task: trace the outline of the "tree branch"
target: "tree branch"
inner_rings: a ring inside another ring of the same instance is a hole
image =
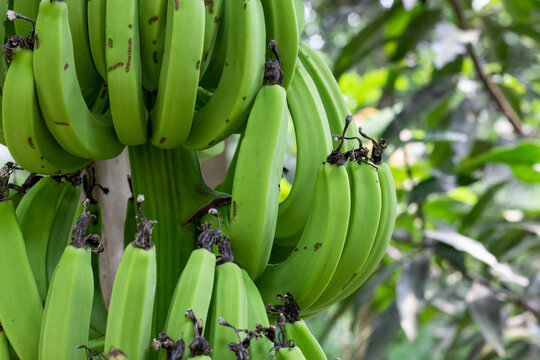
[[[497,105],[500,111],[507,117],[514,129],[519,135],[523,135],[522,120],[516,112],[498,87],[483,70],[480,58],[471,43],[466,45],[467,53],[474,63],[474,67],[477,74],[491,98]],[[449,0],[457,19],[459,27],[463,30],[467,30],[468,28],[463,10],[458,0]]]

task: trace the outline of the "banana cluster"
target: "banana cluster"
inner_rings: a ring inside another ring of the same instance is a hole
[[[303,319],[318,313],[355,292],[375,270],[388,247],[396,216],[396,195],[390,167],[381,162],[386,143],[356,128],[336,80],[320,54],[299,40],[304,26],[302,0],[41,0],[0,0],[0,14],[7,12],[9,26],[0,26],[6,57],[0,61],[1,104],[0,141],[7,145],[17,164],[32,174],[22,187],[9,183],[9,175],[18,167],[9,163],[0,170],[0,333],[0,360],[18,357],[23,360],[74,359],[327,359]],[[92,162],[115,157],[128,146],[134,194],[145,194],[128,200],[124,231],[124,253],[115,276],[109,304],[105,304],[99,273],[99,260],[102,213],[93,191],[107,191],[95,183]],[[234,133],[242,134],[224,181],[214,189],[205,185],[196,152],[216,146]],[[282,190],[285,153],[291,123],[296,137],[296,164],[294,180],[285,196]]]

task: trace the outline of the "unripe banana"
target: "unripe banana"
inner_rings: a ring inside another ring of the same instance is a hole
[[[70,245],[66,247],[56,268],[47,295],[39,342],[39,359],[45,360],[50,359],[66,360],[77,359],[86,359],[86,352],[78,346],[88,345],[88,339],[94,288],[94,280],[91,263],[91,250],[87,243],[88,238],[93,241],[100,239],[93,236],[85,236],[91,217],[90,213],[84,212],[79,219],[73,230],[72,241]]]
[[[205,9],[203,0],[182,1],[169,1],[167,15],[167,24],[165,38],[165,51],[163,57],[163,62],[159,78],[158,92],[156,105],[151,114],[151,143],[159,148],[169,149],[177,147],[184,142],[190,132],[194,115],[195,103],[198,90],[199,75],[203,50]]]
[[[236,0],[226,0],[224,5],[227,35],[227,46],[225,62],[218,86],[208,104],[194,114],[191,130],[187,139],[182,145],[189,149],[201,150],[211,147],[224,139],[237,130],[244,124],[247,114],[258,91],[263,81],[265,45],[264,15],[260,0],[245,0],[241,2]]]
[[[68,12],[66,1],[59,1],[41,0],[36,27],[36,32],[34,54],[34,74],[39,102],[47,125],[52,134],[62,147],[76,156],[89,159],[99,160],[115,157],[121,152],[124,146],[119,142],[110,119],[90,112],[82,95],[76,72],[71,33],[69,29]]]
[[[139,35],[139,16],[138,12],[139,6],[138,0],[107,0],[106,9],[106,46],[105,50],[107,71],[107,78],[112,118],[115,130],[119,140],[125,145],[137,145],[146,143],[148,136],[148,115],[145,108],[141,78],[141,59]]]
[[[323,292],[331,279],[340,258],[346,236],[349,219],[350,199],[349,181],[345,168],[328,163],[323,163],[318,170],[312,201],[310,205],[311,209],[303,232],[295,248],[284,262],[277,264],[270,264],[256,282],[265,303],[271,302],[277,294],[282,294],[288,291],[293,293],[301,309],[307,309]]]
[[[108,352],[113,349],[118,349],[123,351],[130,360],[144,359],[148,358],[151,342],[152,319],[156,282],[156,259],[155,246],[151,239],[151,234],[154,223],[141,216],[142,220],[138,227],[137,237],[125,250],[115,277],[112,290],[106,332],[104,350]]]
[[[227,327],[219,325],[218,319],[222,318],[239,329],[243,329],[247,328],[248,316],[248,300],[241,269],[234,263],[228,262],[221,265],[217,266],[210,310],[205,329],[205,336],[208,340],[213,350],[212,357],[216,359],[231,360],[236,360],[234,353],[230,351],[227,345],[238,341],[237,337],[234,331]]]
[[[284,327],[287,338],[295,341],[296,346],[300,348],[302,352],[306,359],[315,360],[327,360],[324,351],[321,346],[311,332],[307,326],[304,320],[298,320],[294,322],[286,322]]]
[[[17,45],[25,46],[26,39],[16,44],[10,40],[5,46],[16,45],[8,73],[4,84],[2,102],[2,117],[5,140],[10,152],[19,165],[28,171],[42,174],[57,175],[70,173],[78,170],[89,164],[89,160],[74,156],[61,147],[48,130],[42,115],[36,94],[33,67],[33,51],[28,48],[21,48]]]
[[[106,0],[92,0],[87,2],[87,12],[88,32],[89,42],[91,53],[96,69],[104,81],[107,81],[107,70],[105,55],[105,47],[106,41],[105,41],[106,11]]]
[[[47,248],[49,241],[49,235],[53,226],[56,215],[57,203],[64,191],[66,186],[70,186],[49,177],[43,178],[24,195],[16,210],[16,214],[20,225],[25,243],[27,255],[32,269],[41,300],[44,301],[46,297],[48,281],[46,268]]]
[[[3,330],[3,329],[0,323],[0,360],[10,360],[9,345],[6,335]]]
[[[161,69],[164,47],[165,33],[167,10],[167,0],[139,0],[138,5],[141,52],[141,67],[142,85],[148,91],[157,91],[160,69]]]
[[[8,198],[6,189],[0,189],[0,237],[2,244],[2,251],[0,251],[0,300],[0,321],[11,345],[21,360],[34,360],[38,358],[38,351],[39,337],[43,311],[42,304],[29,261],[26,252],[23,236],[19,226],[12,201]],[[3,181],[8,175],[7,166],[0,170]]]
[[[200,79],[204,75],[212,57],[215,44],[219,29],[222,22],[222,9],[224,0],[213,0],[211,1],[205,1],[205,23],[203,53],[201,64]]]
[[[188,261],[178,281],[169,309],[165,325],[165,333],[175,341],[182,337],[186,344],[190,344],[195,335],[193,329],[193,321],[186,317],[186,311],[191,308],[195,316],[205,325],[212,295],[212,291],[216,264],[216,258],[214,254],[206,248],[200,248],[192,252]],[[165,359],[165,351],[161,351],[160,359]]]
[[[231,215],[230,220],[231,244],[235,257],[235,261],[255,279],[263,272],[269,260],[274,236],[279,204],[279,186],[281,179],[287,140],[288,121],[286,114],[286,93],[283,87],[277,84],[265,86],[259,91],[249,117],[243,140],[240,147],[235,167],[232,195]]]
[[[283,347],[284,348],[279,348],[276,352],[276,360],[304,360],[309,359],[311,360],[311,358],[306,358],[303,353],[303,351],[297,346],[295,346],[291,348]]]

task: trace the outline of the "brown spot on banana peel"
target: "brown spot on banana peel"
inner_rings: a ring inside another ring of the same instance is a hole
[[[128,26],[129,29],[132,29],[133,27],[132,23],[131,25],[130,23]]]
[[[159,141],[160,144],[163,144],[166,140],[166,138],[161,138]]]
[[[236,203],[237,202],[233,201],[233,217],[236,217],[237,209]]]
[[[64,66],[64,70],[67,70],[68,66],[68,64],[67,62]]]
[[[153,61],[156,65],[159,61],[158,59],[158,55],[157,51],[154,51],[153,54]]]
[[[113,48],[113,42],[112,38],[109,38],[108,41],[108,46],[109,48]]]
[[[174,1],[175,11],[177,11],[179,10],[179,0],[176,0]]]
[[[201,61],[199,61],[201,60],[197,61],[196,65],[196,69],[199,70],[200,69],[200,65]]]
[[[316,243],[314,246],[314,251],[320,250],[319,249],[322,245],[322,243]]]
[[[34,40],[34,49],[38,49],[40,45],[39,38],[37,34],[36,33]]]
[[[113,65],[108,68],[108,72],[110,72],[124,65],[124,63],[123,62],[119,62]]]
[[[132,53],[132,40],[130,37],[128,40],[128,52],[127,56],[128,56],[126,65],[125,70],[126,73],[128,73],[130,69]]]
[[[148,23],[149,25],[157,21],[158,20],[158,16],[152,16],[148,21]]]
[[[28,143],[31,148],[35,149],[35,146],[31,137],[28,137]]]
[[[70,124],[65,122],[54,122],[55,125],[68,126],[70,126]]]

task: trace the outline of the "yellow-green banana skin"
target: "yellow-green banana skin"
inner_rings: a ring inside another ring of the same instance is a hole
[[[308,359],[311,360],[310,358],[306,358],[304,355],[302,350],[297,346],[294,347],[289,349],[290,348],[281,348],[276,351],[276,360],[304,360]]]
[[[104,347],[105,353],[114,348],[119,349],[126,353],[127,357],[133,360],[144,359],[148,357],[151,344],[152,317],[156,283],[156,267],[155,246],[148,250],[137,248],[131,243],[126,249],[122,258],[116,274],[111,295]]]
[[[139,21],[140,33],[142,77],[142,85],[148,91],[157,91],[159,75],[162,63],[166,21],[167,5],[167,0],[139,0]]]
[[[38,358],[38,348],[41,324],[43,312],[42,304],[29,261],[27,255],[22,233],[19,226],[12,200],[0,201],[0,240],[1,244],[0,259],[0,290],[0,321],[11,345],[21,360],[34,360]]]
[[[2,106],[2,118],[5,140],[10,152],[17,163],[28,171],[41,174],[56,175],[74,172],[88,165],[90,160],[80,158],[70,154],[61,147],[49,132],[43,118],[37,98],[33,70],[33,50],[17,48],[7,74],[3,89]]]
[[[244,137],[240,147],[234,175],[230,223],[231,239],[231,244],[235,257],[235,261],[255,279],[263,272],[269,260],[275,231],[279,201],[279,186],[281,179],[287,140],[288,121],[286,114],[286,93],[284,88],[278,85],[265,86],[259,91],[249,117]]]
[[[179,146],[188,137],[192,124],[198,88],[199,77],[203,48],[205,26],[204,25],[205,8],[203,0],[182,1],[168,1],[167,24],[163,62],[159,78],[157,101],[151,116],[151,141],[153,145],[166,149],[171,149]]]
[[[320,165],[318,172],[309,214],[305,228],[295,248],[284,262],[274,265],[268,265],[265,271],[256,281],[258,287],[265,303],[271,303],[277,294],[283,294],[289,291],[293,294],[301,310],[306,309],[321,295],[331,279],[339,261],[345,240],[349,219],[350,199],[349,180],[345,168],[326,163]]]
[[[64,191],[65,185],[49,177],[46,177],[41,179],[24,195],[16,209],[16,213],[23,235],[28,257],[40,295],[43,302],[46,298],[48,282],[46,266],[47,252],[50,231],[54,223],[56,212],[57,203]]]
[[[185,316],[187,309],[192,309],[196,318],[202,320],[203,324],[206,325],[207,316],[212,294],[215,271],[216,258],[214,254],[203,248],[193,251],[178,281],[169,309],[165,325],[165,331],[167,335],[176,341],[182,337],[186,344],[190,344],[194,338],[194,326],[193,321]],[[160,359],[166,359],[166,353],[162,350],[160,354]],[[190,350],[186,347],[186,355]]]
[[[211,59],[218,32],[224,0],[215,0],[211,1],[205,1],[205,23],[203,53],[201,64],[200,79],[204,75]]]
[[[324,351],[321,346],[311,332],[307,326],[304,320],[299,320],[293,323],[286,322],[284,327],[287,339],[293,339],[296,345],[301,349],[303,354],[307,359],[314,360],[327,360]]]
[[[265,55],[265,30],[263,9],[260,0],[225,0],[224,6],[225,14],[227,37],[227,47],[224,68],[217,88],[208,104],[194,114],[193,123],[188,138],[181,146],[191,149],[200,150],[208,148],[218,143],[240,128],[243,124],[257,92],[262,84],[264,71]]]
[[[299,26],[297,22],[296,8],[293,0],[261,0],[264,9],[267,35],[267,42],[271,40],[275,40],[277,44],[277,50],[281,60],[280,64],[284,75],[283,82],[283,87],[287,89],[292,80],[296,66],[298,54],[299,40]]]
[[[106,0],[92,0],[87,2],[87,12],[88,32],[89,42],[91,53],[96,69],[104,81],[107,80],[106,62],[105,55],[105,37],[106,15]]]
[[[77,346],[88,344],[88,338],[93,296],[94,282],[91,264],[91,250],[87,248],[79,248],[69,245],[65,250],[56,268],[48,291],[43,318],[39,343],[39,360],[45,360],[49,359],[66,360],[78,359],[83,360],[87,358],[85,349],[77,349]]]
[[[266,306],[262,299],[257,287],[246,271],[242,269],[242,275],[246,290],[248,301],[248,323],[247,328],[253,330],[258,323],[267,329],[269,326],[269,322],[266,310]],[[273,346],[273,343],[265,337],[252,340],[248,350],[251,359],[264,359],[268,358],[269,353]]]
[[[219,316],[238,329],[246,329],[248,318],[248,302],[247,295],[240,267],[234,263],[229,262],[218,266],[216,269],[214,287],[212,297],[211,308],[206,325],[204,330],[205,336],[213,350],[212,355],[213,359],[232,360],[237,359],[233,352],[229,350],[227,344],[233,342],[239,342],[235,333],[231,328],[217,324]]]
[[[328,304],[346,288],[348,284],[362,268],[366,262],[373,246],[379,223],[381,208],[381,193],[378,170],[366,163],[347,162],[347,167],[351,188],[351,205],[349,225],[343,251],[337,268],[329,284],[319,299],[313,304],[313,308]]]
[[[105,48],[110,106],[114,127],[119,140],[125,145],[139,145],[147,142],[148,134],[148,118],[144,102],[141,78],[141,65],[139,31],[138,0],[108,0],[106,7],[106,50]]]
[[[0,324],[0,360],[10,360],[9,345],[7,338],[7,337]]]
[[[90,112],[83,98],[77,78],[75,68],[72,40],[69,28],[67,5],[65,1],[58,1],[42,0],[36,25],[36,33],[34,53],[34,74],[39,102],[47,126],[60,145],[75,156],[96,160],[106,159],[116,157],[122,150],[124,146],[119,142],[110,119]]]
[[[307,219],[310,208],[310,201],[312,197],[318,166],[332,150],[331,135],[325,110],[315,85],[299,59],[291,85],[287,91],[288,104],[292,117],[296,136],[297,150],[297,157],[295,177],[291,191],[286,199],[279,206],[275,243],[284,246],[294,246],[290,239],[297,239],[296,235],[302,232]]]

